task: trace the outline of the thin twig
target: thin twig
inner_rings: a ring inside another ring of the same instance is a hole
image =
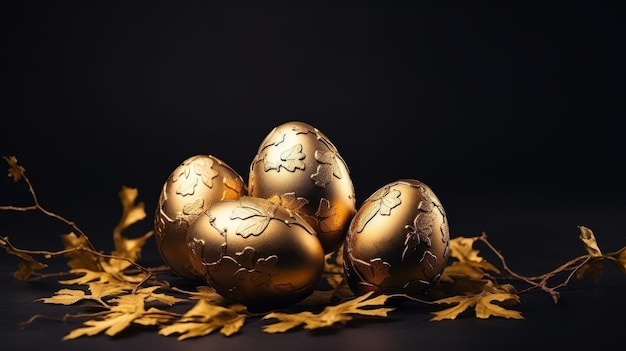
[[[48,210],[43,207],[40,203],[33,186],[30,180],[26,174],[22,173],[22,178],[26,183],[28,187],[29,192],[34,203],[34,205],[21,207],[15,206],[0,206],[0,210],[7,210],[24,212],[31,211],[39,211],[48,216],[56,219],[68,225],[81,236],[84,238],[86,243],[92,251],[97,251],[93,245],[90,241],[88,237],[77,225],[74,221],[69,220],[62,216]],[[99,261],[97,265],[100,265]]]

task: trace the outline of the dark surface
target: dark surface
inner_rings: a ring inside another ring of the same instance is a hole
[[[570,2],[556,6],[542,2],[513,5],[486,1],[477,5],[430,2],[415,4],[256,5],[147,2],[143,3],[21,2],[2,5],[3,63],[0,152],[4,156],[15,155],[26,170],[44,207],[75,221],[104,252],[112,248],[111,233],[122,212],[117,194],[122,185],[136,187],[150,217],[130,228],[126,235],[139,235],[151,229],[152,214],[164,180],[181,161],[194,154],[210,153],[224,160],[247,179],[247,170],[259,144],[275,125],[291,120],[302,120],[318,128],[334,142],[350,169],[358,204],[384,184],[403,178],[416,178],[431,186],[447,210],[452,236],[475,236],[485,231],[513,269],[529,275],[546,272],[585,252],[577,237],[579,224],[591,227],[605,253],[625,246],[626,210],[621,119],[626,113],[624,102],[624,8],[611,2]],[[453,321],[431,322],[428,307],[405,304],[385,321],[355,323],[321,332],[298,331],[277,335],[263,334],[260,320],[249,320],[240,334],[227,338],[217,333],[183,342],[138,328],[117,338],[98,336],[63,342],[60,338],[80,324],[41,319],[21,330],[17,324],[39,313],[61,317],[67,310],[32,301],[52,294],[59,287],[52,282],[18,282],[10,276],[17,267],[16,257],[0,254],[0,340],[11,349],[107,349],[275,349],[279,348],[358,350],[381,349],[529,349],[546,345],[562,348],[617,345],[624,338],[618,317],[626,313],[626,278],[609,265],[600,284],[574,280],[561,290],[561,302],[555,305],[543,291],[522,295],[523,320],[459,318]],[[58,249],[59,237],[72,229],[38,213],[0,212],[0,234],[24,249]],[[6,178],[0,182],[0,205],[30,205],[26,186]],[[161,264],[152,241],[144,249],[143,264]]]

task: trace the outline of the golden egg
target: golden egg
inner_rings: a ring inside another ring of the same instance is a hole
[[[300,214],[315,230],[326,254],[335,251],[342,243],[350,222],[356,211],[354,188],[347,166],[333,143],[321,131],[306,123],[292,120],[274,128],[266,137],[259,147],[250,167],[248,186],[250,196],[269,199]]]
[[[193,254],[196,271],[204,271],[204,280],[219,294],[229,299],[246,305],[250,311],[266,311],[295,304],[312,293],[323,272],[325,259],[323,249],[312,227],[298,214],[268,200],[248,196],[244,196],[237,200],[215,202],[199,217],[190,226],[187,237],[188,246]]]
[[[247,188],[241,176],[229,166],[215,156],[202,154],[189,157],[176,167],[166,180],[161,192],[154,220],[155,235],[157,246],[163,260],[176,273],[184,278],[200,279],[202,272],[196,272],[191,263],[190,253],[185,242],[187,229],[192,222],[214,202],[219,201],[239,198],[247,193]]]
[[[364,201],[351,222],[344,243],[344,274],[351,290],[357,294],[373,291],[380,293],[403,293],[414,297],[428,292],[439,280],[450,254],[448,221],[443,206],[432,190],[425,184],[415,179],[405,179],[390,183],[379,189]]]

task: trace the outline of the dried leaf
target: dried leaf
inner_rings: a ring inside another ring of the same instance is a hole
[[[152,296],[152,290],[148,293],[140,293],[122,295],[110,301],[116,304],[112,305],[107,313],[100,318],[95,320],[89,320],[84,323],[85,327],[75,329],[63,337],[63,340],[74,339],[83,336],[92,336],[103,332],[109,336],[113,336],[124,330],[134,323],[144,325],[157,325],[162,324],[174,318],[172,314],[155,308],[145,309],[145,301]]]
[[[208,286],[198,286],[196,292],[187,291],[174,287],[173,290],[186,293],[190,296],[189,299],[194,300],[203,300],[208,303],[215,305],[226,307],[235,311],[239,313],[243,314],[247,313],[247,307],[240,303],[236,303],[223,297],[222,295],[218,294],[215,290]]]
[[[153,235],[153,230],[140,237],[132,239],[121,237],[118,241],[118,248],[110,254],[120,258],[112,258],[103,264],[103,267],[110,272],[120,272],[127,268],[140,257],[141,250],[149,238]]]
[[[196,286],[196,292],[183,290],[179,288],[174,287],[173,289],[176,291],[182,292],[189,295],[191,299],[203,299],[209,302],[216,302],[225,299],[213,289],[208,286]]]
[[[86,295],[83,290],[65,289],[58,290],[53,297],[47,298],[41,298],[34,301],[42,301],[45,303],[55,304],[70,305],[75,303],[84,299]]]
[[[146,217],[145,206],[143,202],[135,203],[138,195],[138,190],[134,188],[123,186],[118,194],[120,198],[123,208],[123,212],[122,217],[118,224],[119,232],[120,232],[136,222],[142,220]]]
[[[246,316],[232,309],[212,304],[202,299],[197,302],[195,306],[188,311],[176,322],[170,325],[162,327],[159,331],[160,335],[168,336],[174,334],[180,334],[177,339],[182,340],[189,338],[203,336],[209,334],[218,329],[224,336],[229,336],[239,331],[244,324]]]
[[[520,302],[519,297],[515,292],[513,286],[507,284],[501,285],[494,285],[491,281],[487,281],[484,290],[478,294],[468,295],[458,295],[433,301],[438,304],[455,304],[451,307],[440,311],[432,312],[435,316],[430,321],[440,321],[446,319],[456,319],[458,315],[470,308],[474,307],[476,318],[485,319],[492,316],[516,319],[524,319],[519,311],[505,309],[505,308],[492,302],[496,301],[508,304],[516,304]]]
[[[39,270],[46,269],[47,265],[36,260],[32,256],[22,252],[18,251],[9,241],[8,237],[2,237],[0,240],[0,246],[4,248],[7,253],[17,256],[20,260],[18,264],[18,270],[13,273],[13,277],[17,280],[26,280],[35,272]]]
[[[158,301],[166,304],[171,306],[176,303],[186,301],[185,299],[178,298],[174,296],[161,293],[154,293],[160,287],[156,286],[151,286],[137,290],[137,294],[145,294],[145,301],[147,302]]]
[[[67,289],[62,289],[56,292],[55,295],[49,298],[42,298],[35,301],[42,301],[45,303],[54,304],[71,305],[83,300],[93,300],[97,301],[103,305],[106,305],[102,299],[106,297],[113,296],[122,293],[126,290],[129,290],[129,287],[125,287],[121,285],[109,284],[105,284],[96,282],[88,283],[88,288],[91,293],[87,295],[83,290]]]
[[[578,226],[580,233],[579,238],[583,243],[588,253],[593,257],[601,256],[602,254],[599,248],[593,231],[589,228],[581,225],[582,226]]]
[[[441,281],[446,281],[450,282],[455,280],[458,278],[466,278],[475,280],[479,280],[483,278],[486,273],[479,267],[474,266],[471,262],[465,262],[455,261],[445,267],[442,273]]]
[[[343,246],[340,246],[336,251],[325,255],[325,261],[324,266],[323,277],[326,281],[331,287],[336,288],[343,280]]]
[[[112,255],[129,260],[112,260],[109,262],[110,268],[116,269],[120,271],[130,266],[131,262],[135,262],[140,257],[141,249],[148,239],[152,236],[153,232],[151,231],[138,238],[132,239],[125,238],[122,234],[123,231],[136,222],[142,220],[146,217],[145,206],[143,202],[135,203],[138,193],[137,189],[123,186],[119,194],[123,209],[122,217],[115,228],[113,233],[115,249],[112,253]]]
[[[298,305],[307,306],[325,306],[354,297],[355,296],[345,280],[342,280],[335,288],[326,290],[316,290],[311,294],[307,297],[299,302],[298,301]]]
[[[69,258],[68,266],[73,269],[79,269],[81,268],[96,271],[101,270],[99,265],[97,256],[91,252],[83,250],[77,250],[64,254],[65,257]],[[66,249],[70,249],[89,248],[88,240],[83,236],[77,236],[75,233],[71,232],[60,237],[65,248]]]
[[[464,237],[457,237],[450,240],[450,244],[451,256],[456,258],[460,262],[464,263],[469,266],[483,270],[492,271],[500,274],[500,271],[495,266],[485,260],[483,257],[479,256],[479,250],[473,249],[473,243],[477,240],[477,237],[468,238]]]
[[[272,312],[265,315],[262,319],[276,319],[280,322],[263,326],[263,330],[268,333],[273,333],[284,332],[304,324],[304,329],[314,329],[332,326],[337,323],[344,324],[353,319],[353,315],[359,315],[383,317],[387,317],[388,313],[395,308],[371,308],[374,306],[379,306],[384,305],[389,296],[385,295],[380,295],[370,298],[374,291],[369,292],[334,306],[327,306],[320,313],[316,314],[306,311],[292,314],[288,313]]]
[[[604,268],[602,263],[602,259],[591,259],[588,261],[576,271],[576,278],[580,280],[585,279],[583,278],[590,277],[597,285],[601,280],[603,274]]]
[[[18,181],[24,177],[25,168],[20,165],[18,165],[16,157],[14,156],[7,157],[3,156],[5,160],[9,165],[8,175],[9,177],[13,177],[14,182]]]

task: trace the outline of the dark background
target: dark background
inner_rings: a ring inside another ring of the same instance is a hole
[[[0,154],[16,156],[27,172],[44,207],[76,222],[103,251],[112,247],[111,232],[122,212],[117,194],[123,185],[137,188],[149,217],[129,230],[131,234],[151,230],[153,214],[163,182],[178,164],[191,155],[205,153],[221,158],[247,180],[248,168],[262,140],[276,125],[292,120],[304,121],[320,129],[333,141],[350,169],[358,204],[384,184],[403,178],[416,178],[431,186],[447,210],[452,236],[475,236],[485,230],[522,273],[543,273],[568,259],[586,253],[577,238],[579,224],[592,228],[605,252],[624,246],[625,210],[623,119],[625,110],[624,6],[616,1],[531,2],[304,2],[162,2],[44,2],[22,1],[2,5],[2,97],[0,131]],[[24,248],[53,248],[70,228],[36,213],[0,213],[0,233]],[[507,329],[510,323],[544,338],[548,324],[570,322],[579,311],[570,309],[547,317],[538,311],[551,304],[543,295],[529,312],[547,324],[526,326],[515,321],[461,322],[468,339],[484,324]],[[626,308],[623,275],[605,290],[590,287],[592,296],[580,295],[580,301],[596,301],[598,308]],[[0,181],[0,205],[30,203],[26,186],[7,178]],[[5,300],[3,329],[40,311],[32,306],[18,312]],[[425,346],[434,345],[442,331],[421,319],[416,328],[435,328]],[[2,254],[3,275],[10,276],[16,260]],[[144,249],[148,262],[159,263],[153,242]],[[122,342],[139,344],[163,339],[141,335]],[[22,295],[29,288],[13,286],[10,294]],[[608,336],[617,328],[604,326],[601,333]],[[48,337],[57,341],[65,330]],[[365,334],[378,325],[362,327]],[[405,328],[401,321],[391,328]],[[250,342],[243,337],[234,343]]]

